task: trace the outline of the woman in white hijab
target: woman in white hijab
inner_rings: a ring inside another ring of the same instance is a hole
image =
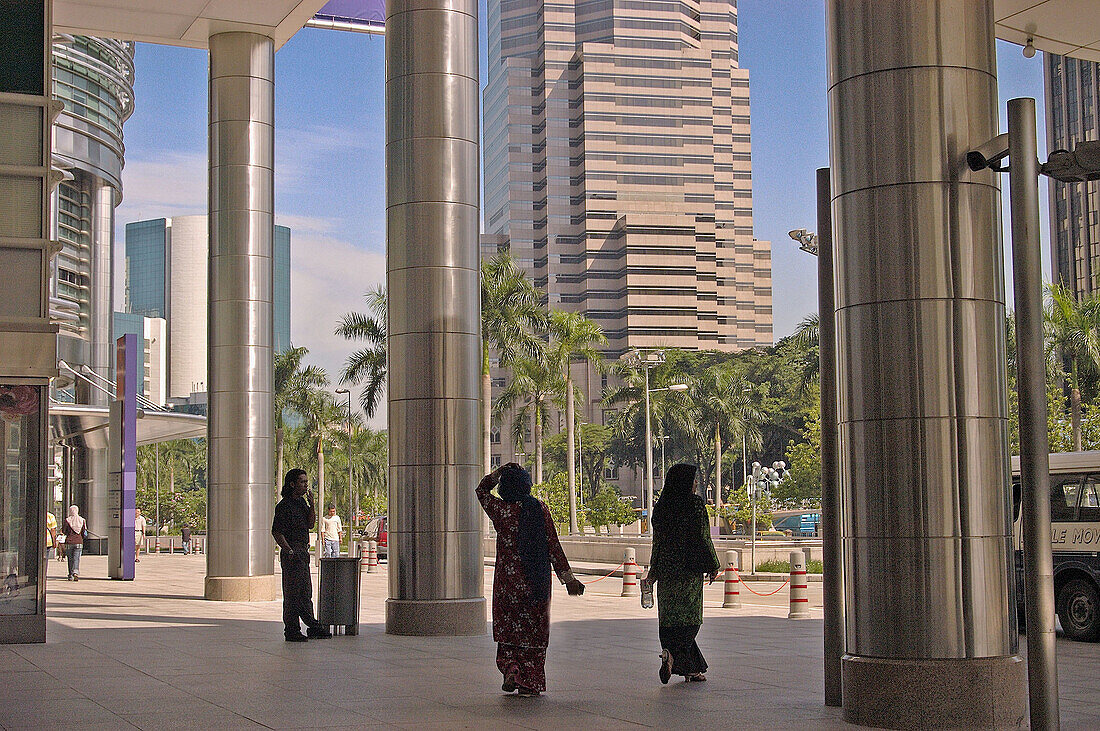
[[[86,534],[86,520],[79,515],[79,508],[75,505],[70,505],[68,516],[64,522],[63,527],[65,538],[64,544],[67,558],[68,572],[67,581],[79,581],[79,564],[83,541]]]

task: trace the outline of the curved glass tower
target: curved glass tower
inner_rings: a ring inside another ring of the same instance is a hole
[[[50,316],[59,326],[58,357],[79,372],[85,365],[101,377],[109,377],[111,361],[112,257],[115,206],[121,201],[124,158],[123,125],[133,110],[134,43],[110,39],[60,34],[53,36],[53,96],[65,105],[53,128],[53,166],[65,172],[65,179],[53,194],[53,236],[63,247],[53,260],[50,284]],[[94,534],[106,534],[106,440],[102,431],[70,440],[66,501],[80,505]],[[54,397],[60,401],[106,405],[106,394],[63,368]]]

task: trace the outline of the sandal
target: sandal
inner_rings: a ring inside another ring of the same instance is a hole
[[[536,697],[540,695],[540,691],[524,687],[525,686],[518,686],[518,697]]]
[[[706,682],[707,679],[703,673],[693,673],[685,676],[685,682]]]
[[[667,649],[663,649],[660,655],[662,663],[659,672],[659,677],[662,684],[668,684],[672,674],[673,660],[670,653]]]
[[[501,687],[503,692],[512,693],[517,689],[518,686],[516,669],[511,669],[505,677]]]

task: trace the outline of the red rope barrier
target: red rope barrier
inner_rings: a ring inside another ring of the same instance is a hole
[[[607,578],[613,575],[617,570],[625,565],[625,561],[614,568],[613,568],[611,572],[599,578],[592,581],[586,582],[581,582],[585,585],[590,585]]]
[[[785,580],[776,590],[766,593],[761,593],[756,591],[749,587],[745,581],[741,578],[740,582],[743,587],[755,595],[762,597],[765,597],[773,595],[777,593],[781,590],[789,583],[789,579]],[[740,574],[735,568],[734,571],[740,580]]]

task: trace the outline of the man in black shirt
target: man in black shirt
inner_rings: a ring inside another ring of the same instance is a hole
[[[303,469],[292,469],[286,474],[281,492],[282,498],[275,507],[272,534],[280,549],[280,563],[282,574],[284,634],[286,640],[292,642],[305,642],[309,638],[329,638],[332,633],[314,617],[310,569],[309,529],[318,520],[312,502],[305,499],[308,488],[308,477]],[[306,635],[302,634],[299,621],[305,622],[308,628]]]

